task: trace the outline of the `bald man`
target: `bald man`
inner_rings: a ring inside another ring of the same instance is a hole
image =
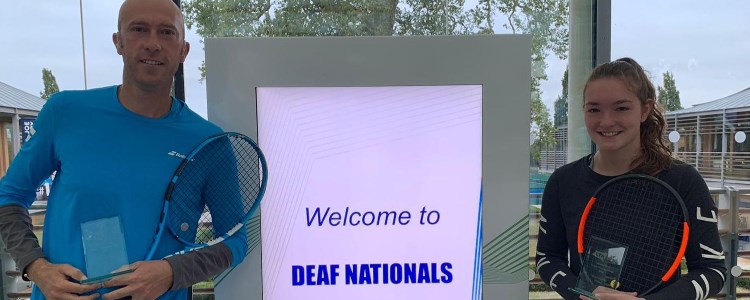
[[[188,287],[241,262],[246,254],[245,234],[233,237],[222,243],[202,250],[161,260],[143,261],[156,233],[166,185],[182,159],[169,153],[186,154],[204,139],[223,130],[193,112],[181,101],[170,96],[173,77],[180,63],[184,61],[191,47],[185,40],[184,20],[178,7],[170,0],[126,0],[120,8],[117,31],[112,37],[116,51],[123,59],[123,84],[84,91],[66,91],[55,94],[46,102],[34,125],[36,133],[24,145],[0,183],[0,234],[8,250],[26,279],[35,281],[31,299],[117,299],[128,297],[135,299],[186,299]],[[80,224],[113,218],[120,222],[125,242],[129,267],[135,271],[99,284],[86,285],[77,283],[87,277]],[[44,248],[40,246],[33,232],[28,210],[34,200],[36,187],[53,172],[57,174],[49,197],[44,230]],[[154,257],[161,258],[183,248],[176,240],[165,238],[160,244]]]

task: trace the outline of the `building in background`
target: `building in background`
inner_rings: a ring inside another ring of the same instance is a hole
[[[19,150],[24,138],[28,138],[32,130],[33,122],[44,103],[43,99],[13,87],[0,81],[0,128],[2,131],[0,133],[0,176],[4,175],[10,163],[15,155]]]
[[[750,87],[734,94],[715,100],[695,105],[691,107],[666,113],[668,134],[675,131],[680,135],[676,143],[672,143],[674,155],[681,160],[696,167],[710,186],[718,186],[727,182],[736,185],[750,185],[750,142],[745,137],[750,134]],[[551,172],[566,163],[567,143],[567,124],[556,127],[555,140],[555,145],[541,150],[539,172]]]
[[[750,87],[734,94],[712,101],[699,104],[689,108],[667,112],[668,132],[676,131],[679,135],[679,140],[674,145],[673,151],[678,158],[696,167],[710,185],[720,185],[726,182],[736,185],[750,183],[750,141],[746,141],[746,135],[750,133]]]
[[[0,177],[4,176],[10,163],[20,149],[21,145],[33,134],[33,123],[42,107],[45,100],[4,83],[0,81],[0,138]],[[30,283],[22,280],[14,262],[4,250],[0,255],[0,268],[5,276],[1,288],[3,300],[17,292],[27,290],[31,287]],[[39,237],[41,233],[41,225],[44,219],[44,209],[40,209],[34,205],[30,211],[35,230]],[[49,183],[45,182],[37,192],[37,199],[46,200],[49,190]],[[43,201],[44,205],[46,208],[46,201]]]

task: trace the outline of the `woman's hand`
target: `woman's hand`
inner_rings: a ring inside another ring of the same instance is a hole
[[[638,297],[636,292],[625,292],[599,286],[592,292],[596,298],[600,300],[635,300],[639,299],[644,300]],[[593,300],[583,295],[579,299],[586,300]]]

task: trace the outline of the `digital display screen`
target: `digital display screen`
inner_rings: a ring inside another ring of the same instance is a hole
[[[481,284],[481,259],[482,121],[482,85],[447,85],[441,86],[322,87],[260,87],[256,89],[257,99],[258,141],[267,159],[269,179],[266,194],[261,204],[261,224],[263,299],[467,299]]]

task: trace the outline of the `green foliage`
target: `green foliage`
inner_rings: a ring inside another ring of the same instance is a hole
[[[325,0],[314,1],[296,0],[287,0],[279,4],[279,8],[273,13],[275,17],[265,22],[261,28],[263,35],[268,36],[373,36],[392,35],[394,20],[397,13],[396,0],[357,0],[347,1]]]
[[[469,34],[467,24],[468,16],[463,10],[464,0],[448,0],[444,1],[424,0],[385,0],[205,0],[188,0],[183,3],[187,27],[196,29],[198,34],[204,37],[288,36],[379,36],[402,35]]]
[[[498,24],[515,34],[530,34],[532,38],[532,91],[538,91],[541,80],[547,80],[545,57],[554,53],[560,59],[567,59],[569,37],[568,32],[569,0],[479,0],[477,6],[469,11],[471,18],[479,33],[495,33],[493,28]],[[500,20],[492,18],[496,12],[506,18]]]
[[[545,284],[529,284],[529,292],[550,292],[555,291]],[[536,274],[536,264],[534,263],[529,263],[529,269],[535,272]],[[539,278],[538,272],[535,278]]]
[[[213,288],[215,287],[214,283],[214,279],[208,279],[208,280],[197,283],[193,285],[193,288],[205,289],[206,288]]]
[[[678,110],[683,108],[681,104],[679,91],[677,89],[675,81],[672,73],[668,71],[663,74],[663,85],[657,87],[657,95],[658,103],[667,111],[671,111]]]
[[[742,277],[737,279],[737,287],[743,288],[746,289],[750,289],[750,278],[746,278]]]
[[[476,33],[471,30],[471,23],[470,16],[463,9],[465,2],[464,0],[447,0],[443,1],[427,0],[405,0],[400,3],[398,13],[395,19],[393,35],[464,35]]]
[[[348,36],[435,35],[493,34],[497,25],[514,34],[529,34],[532,39],[532,76],[531,80],[532,100],[532,134],[541,143],[546,144],[554,129],[550,122],[547,108],[540,99],[540,81],[547,79],[545,58],[553,54],[562,59],[567,59],[568,43],[568,0],[479,0],[473,8],[464,9],[465,0],[238,0],[184,0],[183,6],[186,17],[186,25],[204,38],[219,37]],[[202,78],[205,78],[205,66],[200,66]]]
[[[567,125],[568,121],[568,70],[566,69],[563,76],[562,81],[562,93],[557,98],[554,103],[554,126],[557,128],[564,125]]]
[[[539,165],[542,149],[548,149],[555,145],[554,135],[555,130],[546,107],[541,100],[539,93],[534,93],[532,96],[531,109],[531,120],[532,124],[531,129],[531,136],[533,140],[530,150],[533,165]]]
[[[200,225],[196,234],[196,239],[195,237],[196,242],[201,243],[205,243],[214,239],[214,233],[212,227],[203,225]]]
[[[282,1],[278,0],[190,0],[183,3],[187,27],[195,29],[203,38],[216,37],[281,37],[304,36],[356,36],[393,35],[395,18],[399,16],[398,0],[317,0],[313,1],[295,0]],[[200,67],[202,78],[205,78],[205,64]]]
[[[465,0],[312,0],[185,0],[183,4],[187,26],[203,37],[294,36],[349,36],[404,35],[467,34],[495,34],[494,25],[500,25],[515,34],[530,34],[532,38],[532,60],[534,64],[533,88],[538,91],[539,81],[546,79],[544,58],[553,53],[562,59],[567,59],[568,41],[568,0],[480,0],[473,9],[464,10]],[[492,17],[497,14],[505,16],[501,23]]]
[[[52,71],[46,68],[42,68],[42,77],[44,88],[40,93],[40,97],[45,100],[49,98],[53,94],[59,92],[59,87],[56,81],[55,77],[52,73]]]

